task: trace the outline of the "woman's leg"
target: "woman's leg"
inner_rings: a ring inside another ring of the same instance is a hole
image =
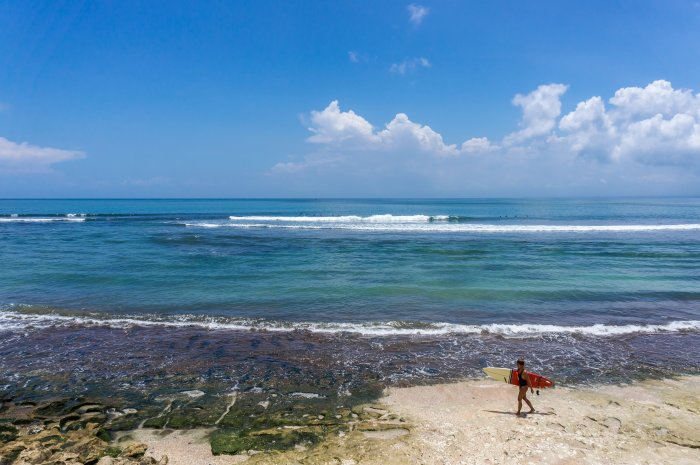
[[[520,387],[518,395],[518,409],[516,415],[520,415],[521,410],[522,406],[522,401],[525,397],[527,392],[527,387]]]
[[[529,400],[526,396],[527,392],[527,388],[528,387],[524,388],[523,400],[525,400],[525,401],[530,408],[530,413],[534,412],[535,410],[533,406]]]

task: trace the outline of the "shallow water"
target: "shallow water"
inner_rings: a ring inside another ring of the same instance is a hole
[[[330,350],[350,372],[375,372],[386,382],[402,383],[476,375],[482,365],[510,365],[517,356],[526,356],[535,369],[565,382],[617,380],[699,371],[700,364],[691,357],[700,347],[700,199],[523,200],[484,200],[0,200],[0,377],[8,383],[52,367],[89,373],[76,386],[86,386],[116,371],[128,353],[176,359],[206,372],[218,367],[273,365],[293,361],[287,338],[310,345],[299,366],[323,366]],[[202,352],[169,347],[158,341],[196,337],[209,340]],[[259,359],[249,340],[278,341],[282,349]],[[81,352],[76,351],[78,336],[86,338]],[[225,349],[208,349],[226,340]],[[135,347],[128,341],[143,336]]]

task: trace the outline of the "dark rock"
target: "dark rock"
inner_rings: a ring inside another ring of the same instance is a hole
[[[0,444],[8,443],[12,441],[17,437],[19,432],[18,429],[13,426],[4,424],[0,424]]]
[[[228,454],[238,454],[250,451],[260,451],[287,450],[293,448],[296,444],[312,445],[318,443],[321,438],[319,435],[309,432],[302,432],[293,430],[281,431],[277,433],[260,433],[244,435],[228,430],[217,430],[211,434],[210,441],[213,455]]]

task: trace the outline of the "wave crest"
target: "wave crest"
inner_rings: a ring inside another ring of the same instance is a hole
[[[267,229],[313,230],[343,230],[373,232],[422,233],[566,233],[628,232],[689,231],[700,230],[700,224],[695,223],[685,224],[618,224],[596,225],[568,224],[502,224],[456,223],[437,217],[431,217],[420,215],[399,217],[389,215],[390,219],[383,219],[384,215],[377,215],[370,217],[356,217],[352,216],[338,217],[230,217],[230,222],[220,222],[208,221],[179,223],[188,227],[214,228]]]
[[[84,315],[71,315],[55,313],[39,313],[10,310],[0,310],[0,331],[22,331],[33,328],[80,326],[98,326],[114,328],[126,328],[144,326],[177,327],[199,327],[212,330],[261,331],[274,331],[285,332],[301,330],[317,333],[353,333],[366,336],[435,336],[455,334],[472,335],[496,335],[506,337],[531,338],[549,335],[576,335],[605,337],[639,333],[668,333],[700,331],[700,320],[673,321],[665,324],[614,325],[596,324],[585,326],[571,326],[532,324],[499,324],[473,325],[439,322],[394,321],[353,323],[345,322],[299,322],[256,319],[199,316],[193,315],[168,315],[109,316],[96,314]]]

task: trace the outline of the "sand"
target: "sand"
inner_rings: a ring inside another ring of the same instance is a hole
[[[207,447],[205,430],[164,433],[143,430],[135,433],[135,439],[149,444],[149,453],[156,457],[167,454],[171,464],[214,465],[238,463],[263,464],[336,464],[343,465],[366,464],[601,464],[700,464],[700,377],[686,377],[673,380],[648,381],[624,386],[603,386],[595,388],[559,387],[531,398],[538,412],[520,417],[514,416],[517,388],[487,380],[436,385],[389,389],[379,403],[373,406],[377,413],[376,427],[359,429],[335,436],[310,449],[301,448],[283,453],[230,457],[213,457]]]

